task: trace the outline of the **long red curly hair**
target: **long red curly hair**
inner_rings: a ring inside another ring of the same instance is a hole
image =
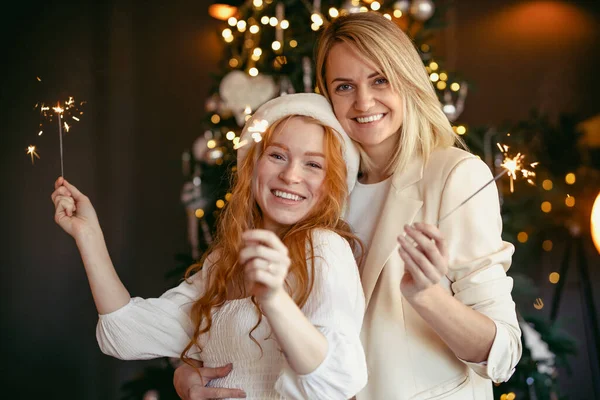
[[[323,126],[324,130],[325,175],[321,198],[312,210],[301,220],[289,226],[280,234],[280,238],[289,251],[291,264],[285,283],[285,288],[300,308],[305,304],[311,292],[314,282],[314,254],[311,234],[314,229],[327,229],[337,233],[349,242],[355,254],[362,254],[362,243],[352,232],[348,224],[341,219],[343,208],[348,196],[346,164],[343,157],[343,145],[339,136],[333,129],[310,117],[292,115],[281,119],[269,126],[259,143],[253,144],[242,163],[238,166],[233,185],[230,201],[220,215],[214,242],[199,262],[189,267],[185,274],[185,280],[200,270],[208,257],[206,292],[192,305],[191,314],[195,327],[194,336],[181,354],[181,360],[194,367],[188,352],[195,346],[202,352],[198,339],[201,335],[210,331],[212,324],[212,310],[224,305],[229,299],[249,296],[244,280],[244,266],[238,262],[238,256],[242,246],[242,233],[248,230],[262,227],[263,220],[261,211],[255,199],[252,189],[253,175],[258,159],[263,156],[264,151],[274,140],[290,118],[301,118],[305,121]],[[256,300],[252,297],[257,313],[257,323],[249,333],[250,339],[260,346],[251,334],[262,322],[262,313]],[[310,250],[307,255],[307,242]]]

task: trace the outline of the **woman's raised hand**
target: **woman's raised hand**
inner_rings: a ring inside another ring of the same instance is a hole
[[[88,234],[101,233],[101,230],[96,213],[89,199],[84,195],[74,186],[67,182],[63,177],[59,177],[55,183],[55,189],[51,196],[51,198],[55,206],[55,213],[54,218],[56,223],[71,236],[77,240]]]
[[[251,293],[260,302],[266,302],[275,297],[275,295],[284,291],[284,284],[291,262],[288,254],[288,250],[274,232],[257,229],[244,232],[242,236],[243,246],[239,256],[240,263],[244,265],[246,281],[250,284],[250,289]]]
[[[398,251],[405,265],[405,272],[401,282],[400,288],[404,296],[409,300],[424,292],[433,286],[438,284],[448,271],[448,249],[444,237],[437,227],[430,224],[422,223],[416,223],[412,226],[406,225],[404,229],[406,233],[406,237],[402,236],[398,236],[399,247]],[[412,242],[407,239],[408,238],[412,239]]]

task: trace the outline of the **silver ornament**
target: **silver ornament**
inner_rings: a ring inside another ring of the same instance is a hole
[[[435,8],[434,3],[430,0],[413,0],[413,1],[410,7],[410,13],[414,19],[422,22],[428,20],[434,14]]]
[[[399,10],[404,14],[409,10],[410,6],[410,1],[408,0],[399,0],[394,3],[393,7],[395,10]]]

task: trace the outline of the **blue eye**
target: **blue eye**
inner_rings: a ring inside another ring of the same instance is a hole
[[[380,85],[389,83],[389,82],[386,78],[380,77],[375,80],[375,84]]]
[[[347,91],[351,89],[353,87],[349,84],[340,84],[340,85],[336,87],[336,91]]]

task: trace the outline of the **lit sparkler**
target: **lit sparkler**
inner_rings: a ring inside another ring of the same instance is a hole
[[[453,209],[440,218],[437,223],[438,224],[457,210],[491,183],[496,181],[504,175],[508,174],[510,178],[510,187],[511,193],[514,192],[514,181],[518,178],[517,173],[520,172],[522,177],[527,180],[527,182],[533,185],[534,183],[532,179],[536,175],[534,171],[525,168],[523,161],[526,155],[519,153],[515,156],[509,156],[508,152],[509,146],[499,144],[497,144],[504,157],[503,161],[500,165],[504,170],[489,181]],[[529,167],[534,168],[539,164],[536,162],[528,165]]]
[[[58,117],[59,143],[60,148],[61,170],[61,176],[64,176],[63,147],[63,128],[66,133],[68,133],[72,127],[63,119],[70,118],[78,123],[83,113],[79,107],[83,106],[87,102],[83,101],[77,104],[71,95],[68,99],[62,102],[63,106],[61,106],[61,101],[57,102],[57,106],[52,107],[42,103],[36,104],[34,108],[39,108],[40,116],[39,131],[38,136],[43,135],[43,120],[52,123],[54,118]],[[42,81],[41,80],[38,76],[38,81]],[[31,156],[33,160],[33,152]]]

